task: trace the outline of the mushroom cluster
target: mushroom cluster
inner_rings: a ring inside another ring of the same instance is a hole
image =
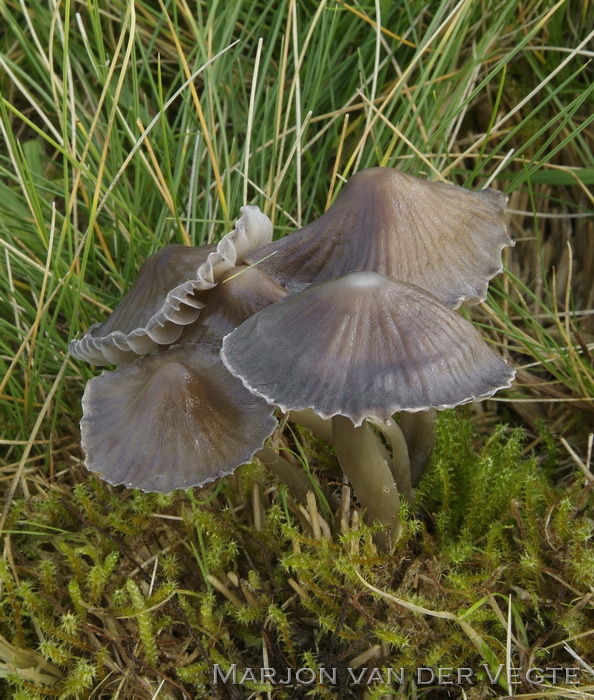
[[[264,444],[276,427],[275,406],[296,422],[333,441],[341,468],[349,479],[370,523],[382,523],[375,541],[387,548],[397,535],[400,498],[409,498],[429,459],[435,436],[436,411],[490,396],[511,384],[515,372],[485,344],[477,329],[455,312],[456,307],[485,300],[489,280],[501,271],[501,250],[512,244],[504,223],[505,194],[491,189],[475,192],[451,185],[424,181],[390,168],[372,168],[353,175],[331,207],[318,220],[274,243],[270,221],[257,207],[245,206],[235,228],[214,247],[167,246],[146,261],[131,289],[107,320],[70,344],[70,354],[94,364],[119,364],[123,366],[92,379],[84,390],[81,435],[87,467],[111,483],[161,492],[200,486],[229,473],[256,455],[272,468],[302,499],[308,487],[299,470]]]

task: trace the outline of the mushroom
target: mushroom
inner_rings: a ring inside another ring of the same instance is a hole
[[[452,308],[484,300],[490,279],[502,270],[501,250],[513,243],[506,231],[504,209],[507,197],[502,193],[491,189],[474,192],[448,184],[428,182],[390,168],[369,168],[353,175],[328,211],[317,220],[293,234],[249,253],[245,259],[252,264],[260,260],[259,267],[289,289],[297,290],[305,284],[332,279],[352,271],[371,270],[399,280],[415,284],[432,293]],[[436,410],[430,409],[414,415],[402,415],[398,425],[382,423],[380,429],[393,451],[397,452],[400,460],[406,459],[404,446],[411,455],[411,487],[419,482],[436,440]],[[290,419],[305,421],[317,435],[327,435],[331,428],[310,414],[291,412]]]
[[[214,288],[223,273],[243,261],[246,253],[253,248],[261,246],[272,239],[272,226],[267,216],[254,206],[245,206],[234,230],[224,236],[216,246],[191,247],[174,245],[166,247],[148,259],[141,269],[131,289],[104,323],[92,325],[83,337],[70,343],[69,352],[75,357],[96,365],[119,364],[132,361],[141,355],[150,353],[160,345],[169,345],[178,339],[186,325],[195,321],[204,305],[196,297],[197,291]]]
[[[398,411],[418,412],[433,408],[442,409],[485,398],[511,384],[515,372],[489,348],[475,328],[434,296],[418,286],[389,279],[377,273],[366,271],[307,286],[252,316],[224,339],[221,354],[224,365],[253,393],[286,412],[310,409],[324,419],[332,418],[333,435],[341,466],[352,482],[366,485],[365,491],[359,486],[358,495],[370,518],[392,526],[393,537],[398,504],[397,481],[411,482],[410,474],[402,474],[403,465],[394,464],[396,475],[375,455],[370,466],[365,446],[356,448],[358,435],[370,443],[367,432],[358,430],[369,417],[380,425]],[[385,493],[384,505],[378,506],[374,499]]]
[[[86,455],[86,466],[111,484],[121,484],[146,491],[168,492],[203,485],[232,472],[240,465],[250,461],[277,426],[272,407],[246,390],[222,365],[217,347],[204,343],[188,343],[135,361],[110,372],[104,372],[88,382],[84,393],[81,426],[82,447]]]
[[[70,344],[72,355],[96,364],[132,362],[90,381],[83,397],[82,440],[88,467],[110,482],[159,492],[208,483],[255,456],[274,469],[301,499],[310,487],[302,472],[263,444],[276,425],[272,405],[335,443],[340,465],[352,484],[370,523],[379,521],[385,528],[374,537],[385,550],[397,536],[400,499],[409,498],[430,456],[435,436],[436,410],[487,397],[510,384],[515,372],[485,344],[476,329],[452,310],[464,302],[484,300],[490,279],[501,270],[501,250],[512,243],[504,227],[505,194],[491,190],[472,192],[450,185],[425,182],[388,168],[373,168],[353,175],[331,208],[316,221],[279,242],[271,243],[271,223],[256,207],[245,206],[235,228],[214,247],[191,248],[169,246],[148,260],[123,302],[104,323],[90,328],[83,338]],[[258,267],[236,267],[245,262]]]
[[[432,293],[447,305],[456,308],[464,301],[478,302],[485,299],[489,280],[501,271],[501,249],[513,244],[506,232],[504,213],[506,195],[491,188],[476,192],[449,184],[428,182],[390,168],[371,168],[352,175],[332,206],[318,219],[296,232],[248,253],[245,259],[250,265],[262,259],[259,267],[287,289],[294,289],[304,284],[329,280],[354,271],[371,270],[391,278],[415,284]]]
[[[247,391],[222,365],[219,356],[222,338],[255,312],[284,297],[287,291],[256,268],[238,266],[223,273],[218,280],[219,284],[204,292],[196,292],[192,300],[195,308],[204,310],[193,323],[183,326],[177,344],[149,357],[140,358],[132,352],[121,355],[129,363],[112,372],[106,372],[88,382],[83,398],[83,417],[81,421],[82,446],[86,454],[86,466],[110,483],[151,491],[167,492],[206,484],[256,457],[287,483],[295,496],[304,500],[311,485],[303,472],[264,444],[278,422],[272,416],[273,409]],[[145,263],[126,300],[110,317],[110,322],[123,324],[122,317],[128,314],[138,318],[137,306],[142,306],[138,289],[154,300],[160,290],[169,288],[172,279],[179,279],[192,270],[200,259],[205,260],[216,247],[189,248],[182,246],[167,246]],[[113,362],[121,358],[108,346],[108,355]]]

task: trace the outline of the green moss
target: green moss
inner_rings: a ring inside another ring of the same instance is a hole
[[[38,652],[52,665],[65,671],[58,685],[65,697],[76,696],[108,676],[113,658],[138,644],[133,657],[146,674],[151,666],[197,693],[209,692],[213,662],[224,668],[261,668],[265,652],[272,668],[338,668],[346,685],[348,661],[378,644],[381,651],[367,666],[411,669],[420,666],[494,666],[505,661],[508,606],[511,600],[514,634],[535,657],[566,666],[558,640],[581,635],[592,624],[591,613],[579,605],[577,591],[588,591],[593,581],[592,524],[586,513],[588,500],[579,481],[558,489],[537,456],[526,454],[522,430],[499,427],[486,438],[475,433],[467,416],[447,411],[440,416],[438,442],[432,466],[419,489],[415,504],[402,512],[402,536],[392,554],[378,555],[372,545],[372,529],[361,524],[356,531],[340,532],[338,520],[329,521],[333,541],[315,539],[295,514],[292,502],[282,492],[263,502],[262,530],[251,527],[251,491],[257,470],[251,474],[247,496],[233,495],[240,508],[230,511],[228,488],[200,500],[180,494],[172,498],[124,492],[116,499],[108,488],[91,480],[79,485],[69,500],[50,493],[53,509],[32,500],[27,505],[27,527],[14,521],[13,549],[18,552],[19,581],[6,562],[0,562],[1,604],[5,619],[15,620],[9,635],[13,642]],[[373,593],[361,583],[356,571],[371,585],[390,596],[432,611],[462,617],[468,629],[451,619],[415,613]],[[586,656],[592,651],[590,637],[581,637],[572,647]],[[307,691],[318,697],[331,697],[329,686],[318,685]],[[378,698],[387,687],[377,678],[368,688]],[[45,552],[37,569],[26,565],[36,552]],[[231,599],[214,586],[215,579],[227,588]],[[479,651],[468,630],[482,640]],[[56,539],[50,528],[61,528]]]

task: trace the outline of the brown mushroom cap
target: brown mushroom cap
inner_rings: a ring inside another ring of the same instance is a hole
[[[224,273],[220,279],[218,285],[212,289],[199,294],[199,300],[205,305],[195,323],[185,327],[177,342],[181,344],[189,342],[207,342],[220,346],[225,336],[231,332],[253,314],[283,298],[288,292],[277,283],[256,267],[238,266]]]
[[[477,302],[486,298],[489,279],[502,271],[501,250],[513,244],[506,232],[504,209],[507,198],[503,193],[490,189],[475,192],[453,185],[425,181],[390,168],[371,168],[357,173],[349,180],[332,206],[318,219],[297,232],[249,253],[245,260],[252,265],[260,260],[259,267],[283,286],[292,289],[304,284],[325,281],[354,271],[371,270],[391,278],[418,285],[435,295],[447,305],[456,308],[465,300]]]
[[[386,421],[396,411],[418,411],[433,407],[442,409],[490,396],[499,389],[510,385],[514,372],[503,359],[494,354],[474,327],[432,295],[417,286],[391,280],[373,272],[358,272],[337,279],[306,287],[252,316],[224,340],[221,354],[224,364],[253,392],[285,411],[311,408],[324,419],[339,414],[348,417],[358,426],[367,416]]]
[[[86,457],[86,466],[111,484],[165,493],[202,485],[232,472],[240,465],[250,461],[276,426],[272,408],[261,399],[252,395],[222,366],[217,349],[207,344],[186,344],[143,358],[110,372],[104,372],[87,383],[82,402],[81,438]]]
[[[69,352],[75,357],[96,365],[115,364],[133,361],[137,356],[150,353],[160,345],[167,345],[176,341],[181,334],[184,326],[196,320],[203,305],[195,296],[198,291],[213,288],[223,273],[241,262],[248,250],[262,245],[271,240],[272,228],[269,218],[254,206],[245,206],[234,230],[224,236],[217,245],[194,248],[183,246],[168,246],[149,258],[142,267],[132,287],[105,322],[92,326],[81,339],[70,342]]]

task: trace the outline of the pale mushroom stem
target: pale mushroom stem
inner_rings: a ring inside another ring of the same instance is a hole
[[[405,412],[400,413],[398,424],[391,418],[386,421],[369,419],[365,422],[371,423],[384,437],[390,449],[390,454],[378,439],[376,447],[389,467],[397,485],[400,496],[411,502],[414,488],[418,485],[426,469],[436,441],[437,411],[433,408],[413,413]],[[317,437],[331,443],[333,442],[332,427],[332,420],[322,418],[310,409],[290,411],[288,417],[290,421],[308,429]],[[367,430],[365,439],[370,443],[372,438]]]
[[[386,527],[374,536],[374,540],[378,547],[384,551],[388,551],[397,539],[400,527],[399,518],[400,500],[397,486],[390,468],[383,455],[378,440],[367,423],[356,428],[350,419],[344,416],[338,415],[332,418],[333,440],[341,468],[351,483],[361,505],[365,510],[365,518],[368,524],[380,523]]]
[[[432,452],[436,441],[437,411],[434,407],[430,409],[413,413],[404,412],[400,413],[399,426],[408,446],[410,461],[411,484],[413,488],[417,486],[426,470]]]
[[[305,472],[282,457],[271,448],[265,445],[254,455],[258,459],[276,474],[276,476],[288,486],[293,496],[302,502],[306,502],[307,492],[313,490],[313,486]]]
[[[322,439],[330,443],[332,442],[332,424],[330,419],[323,419],[311,409],[304,409],[296,411],[290,411],[288,415],[288,420],[308,429],[314,436]]]
[[[411,468],[411,460],[409,457],[409,451],[413,446],[408,445],[402,430],[396,422],[391,418],[386,421],[380,421],[368,419],[382,434],[385,438],[391,450],[392,456],[388,462],[397,485],[400,495],[406,499],[406,501],[411,502],[413,494]]]

